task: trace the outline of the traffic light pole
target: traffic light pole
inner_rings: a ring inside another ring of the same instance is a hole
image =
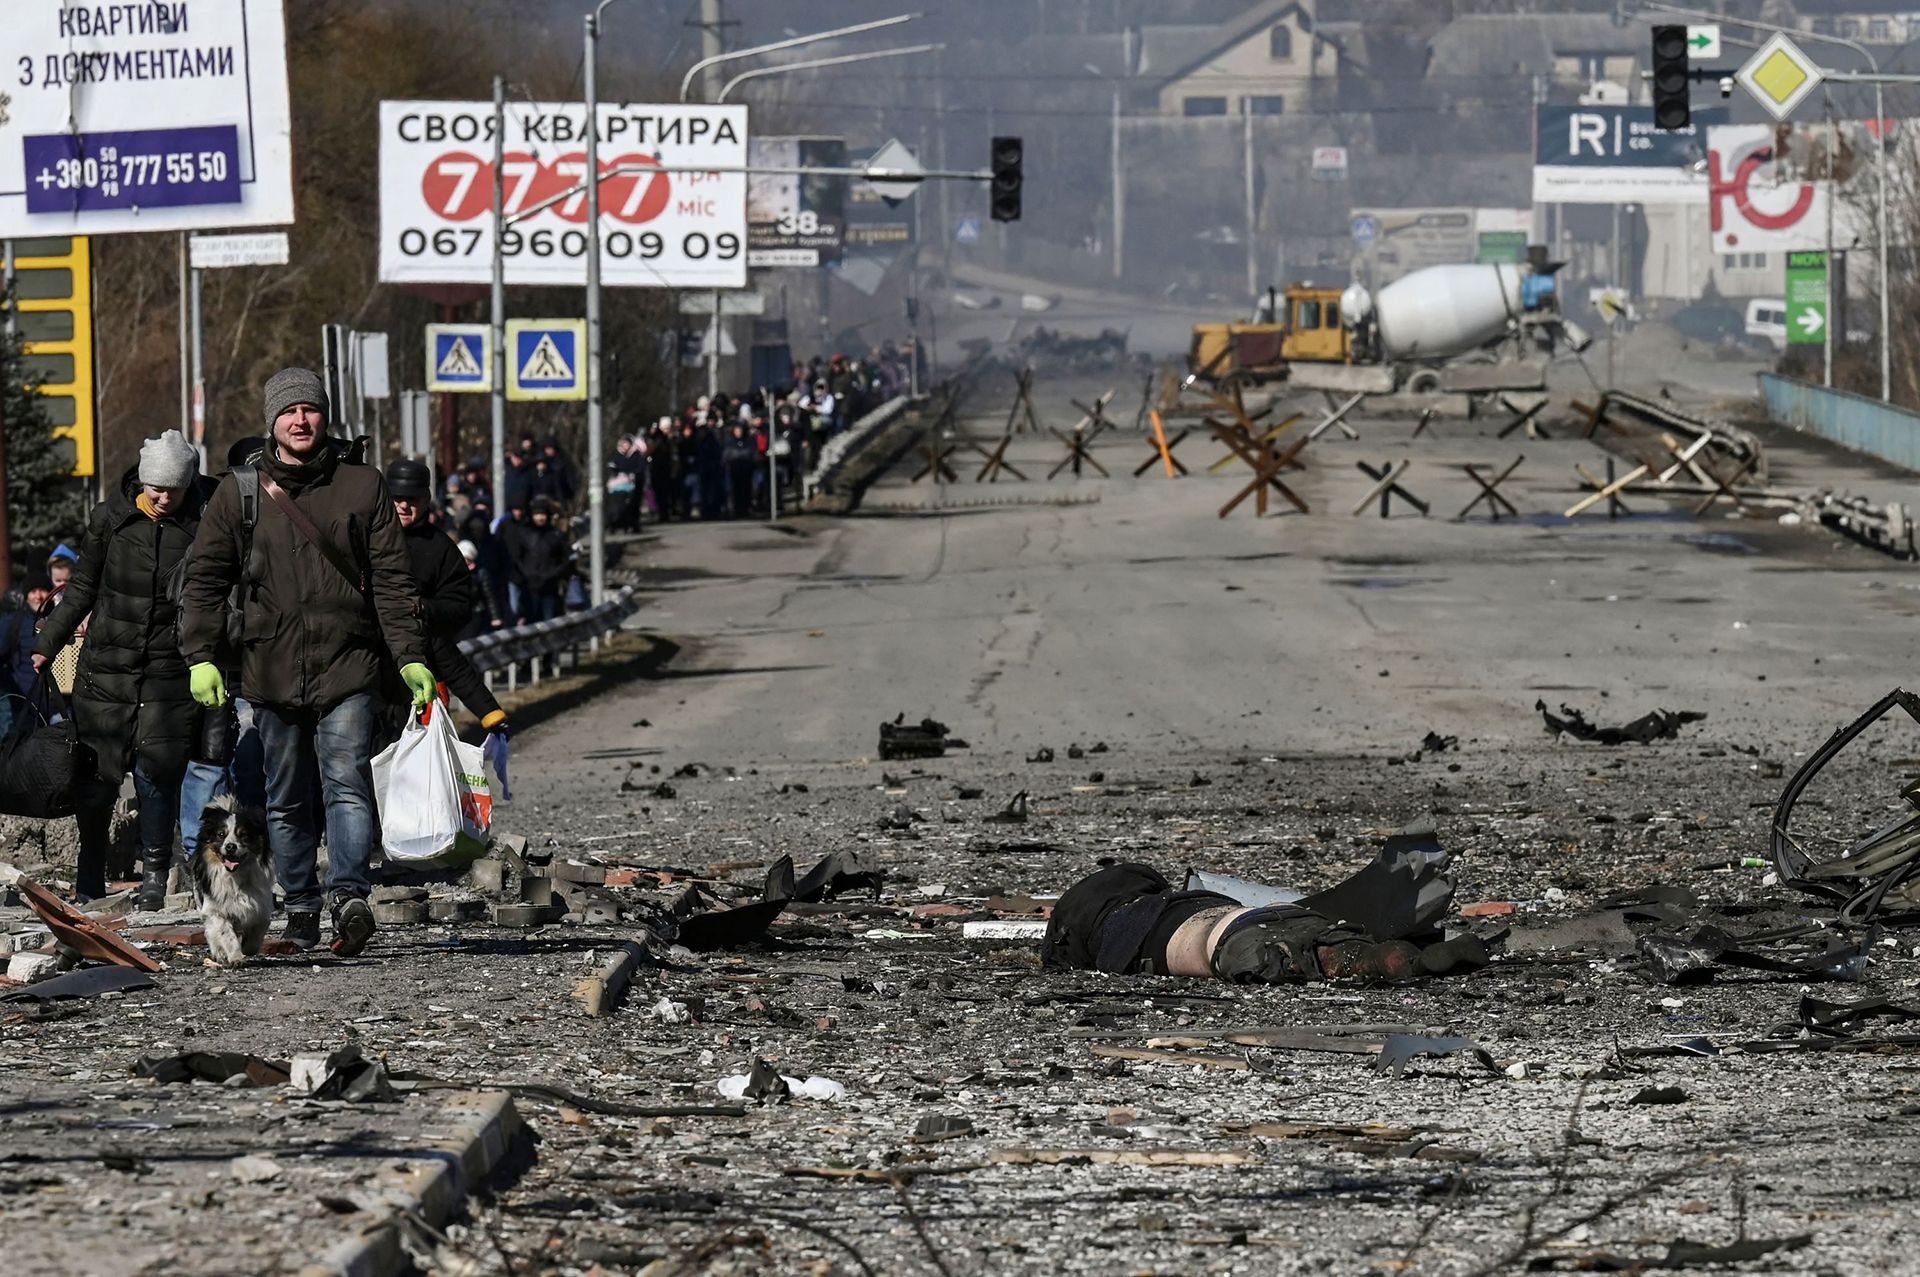
[[[1863,45],[1850,39],[1756,20],[1693,10],[1654,0],[1644,0],[1642,8],[1705,23],[1726,23],[1750,29],[1782,34],[1795,41],[1802,40],[1847,48],[1861,57],[1871,69],[1869,74],[1821,70],[1823,80],[1841,83],[1870,83],[1874,86],[1877,153],[1877,184],[1876,211],[1879,287],[1879,347],[1882,402],[1891,401],[1890,345],[1890,276],[1887,207],[1888,157],[1883,85],[1920,85],[1920,75],[1881,72],[1876,57]]]

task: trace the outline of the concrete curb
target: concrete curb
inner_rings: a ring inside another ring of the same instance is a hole
[[[413,1268],[401,1236],[410,1216],[416,1216],[435,1229],[443,1227],[474,1185],[484,1180],[504,1158],[524,1128],[510,1094],[475,1091],[450,1094],[439,1118],[425,1129],[427,1141],[418,1151],[419,1161],[386,1167],[375,1180],[370,1193],[381,1203],[371,1208],[382,1216],[328,1249],[319,1259],[300,1270],[299,1277],[394,1277]]]
[[[614,1010],[631,981],[634,972],[649,954],[645,946],[635,941],[627,941],[594,975],[581,979],[576,986],[575,996],[590,1017],[604,1016]]]

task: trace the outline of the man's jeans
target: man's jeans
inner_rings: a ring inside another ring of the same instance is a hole
[[[372,747],[376,725],[376,703],[372,693],[359,693],[320,714],[256,704],[253,713],[264,752],[269,838],[288,912],[318,911],[322,902],[316,869],[320,820],[314,808],[311,774],[318,767],[329,855],[328,897],[367,897],[370,893],[369,864],[376,821],[371,771]]]
[[[264,808],[266,800],[263,749],[250,706],[243,700],[237,702],[241,730],[229,768],[194,761],[189,763],[181,791],[179,822],[180,837],[185,857],[190,860],[197,853],[202,819],[206,806],[224,793],[235,792],[238,805]]]

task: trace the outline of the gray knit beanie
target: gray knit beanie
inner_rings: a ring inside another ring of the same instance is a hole
[[[265,424],[270,430],[279,415],[293,405],[304,403],[316,406],[324,418],[330,418],[329,406],[324,383],[319,374],[305,368],[286,368],[275,374],[267,381],[264,392],[264,412]]]
[[[172,429],[155,438],[145,441],[141,447],[137,474],[142,484],[160,488],[182,488],[188,485],[199,468],[199,454],[178,429]]]

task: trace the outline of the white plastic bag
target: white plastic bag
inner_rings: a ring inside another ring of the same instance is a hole
[[[372,760],[375,797],[382,828],[382,845],[394,861],[460,866],[484,855],[488,845],[492,801],[480,747],[463,743],[454,735],[445,705],[435,705],[426,722],[412,719],[398,740]]]

